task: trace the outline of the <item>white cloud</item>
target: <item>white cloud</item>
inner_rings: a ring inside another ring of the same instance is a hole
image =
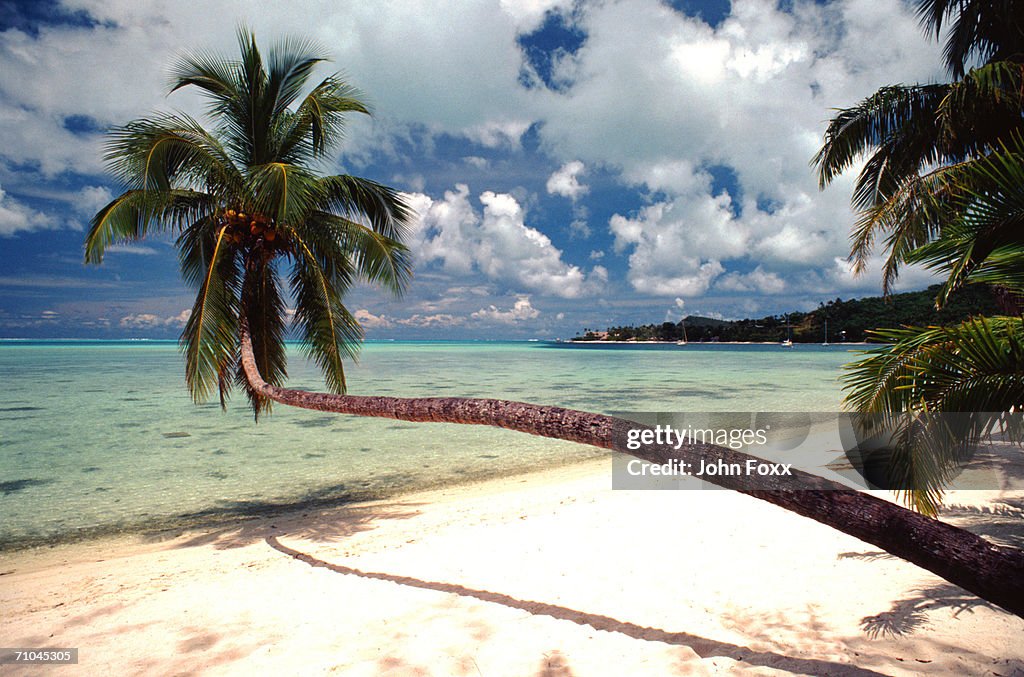
[[[503,282],[518,290],[527,290],[564,298],[575,298],[597,292],[604,279],[593,271],[588,276],[580,267],[563,262],[561,252],[545,234],[525,224],[525,214],[519,202],[512,195],[485,191],[478,198],[484,209],[479,213],[472,207],[468,185],[458,184],[453,191],[447,191],[442,200],[435,200],[424,194],[413,194],[408,197],[420,217],[413,229],[412,246],[421,265],[438,259],[445,271],[462,274],[478,271],[488,279]]]
[[[456,327],[464,324],[466,319],[451,314],[441,313],[428,314],[416,313],[404,318],[387,316],[383,314],[376,315],[366,309],[359,309],[353,315],[365,329],[387,329],[396,327],[433,328]]]
[[[4,190],[0,187],[0,236],[10,236],[16,233],[36,230],[60,228],[59,223],[42,213],[30,208],[7,195]]]
[[[477,169],[483,170],[488,168],[490,163],[486,158],[475,156],[467,156],[463,158],[463,162]]]
[[[725,275],[716,282],[716,288],[723,290],[741,292],[757,292],[761,294],[778,294],[786,289],[786,282],[774,272],[766,271],[759,266],[749,273],[743,274],[734,272]]]
[[[745,234],[741,226],[734,222],[729,209],[730,203],[727,194],[688,203],[682,200],[658,203],[645,208],[633,219],[614,214],[609,224],[615,239],[615,250],[622,251],[630,248],[628,280],[636,291],[655,295],[688,296],[703,294],[718,275],[725,271],[721,259],[741,257],[744,253]]]
[[[404,319],[395,320],[396,323],[404,326],[424,328],[435,327],[453,327],[462,326],[465,322],[465,318],[460,317],[449,314],[440,313],[430,315],[416,314]]]
[[[160,253],[155,249],[150,247],[133,244],[117,244],[106,247],[105,254],[116,253],[138,255],[156,255]]]
[[[183,327],[191,316],[191,309],[185,309],[176,315],[168,317],[164,317],[151,313],[134,313],[122,317],[119,322],[119,326],[124,329],[140,330],[164,328],[167,327]]]
[[[108,188],[101,186],[86,186],[79,191],[76,197],[75,203],[75,207],[85,218],[90,218],[113,200],[113,195]]]
[[[797,1],[788,12],[760,0],[735,0],[730,16],[716,29],[649,0],[586,5],[578,16],[588,38],[575,59],[574,85],[562,94],[544,99],[542,137],[554,153],[574,161],[620,167],[627,182],[650,189],[658,200],[636,215],[615,215],[610,223],[617,251],[630,251],[630,281],[637,290],[701,289],[718,264],[729,268],[734,258],[769,263],[780,277],[810,268],[824,270],[833,256],[846,254],[846,237],[853,220],[849,207],[849,180],[844,177],[830,190],[820,194],[808,162],[818,148],[832,106],[850,105],[886,83],[924,81],[941,76],[939,48],[921,35],[911,8],[894,1],[842,0],[824,5]],[[727,166],[734,177],[722,183],[712,180],[712,169]]]
[[[514,324],[521,321],[535,319],[540,315],[540,311],[532,307],[529,296],[520,296],[510,309],[503,310],[493,305],[472,313],[471,318],[479,320],[486,320],[506,324]]]
[[[569,229],[571,238],[589,238],[592,234],[592,230],[586,222],[585,220],[579,219],[575,219],[570,224]]]
[[[366,329],[388,328],[393,326],[392,321],[383,315],[375,315],[366,309],[357,309],[353,315],[358,322]]]
[[[471,126],[463,130],[463,135],[487,148],[517,148],[520,143],[520,139],[530,126],[530,122],[526,120],[489,120],[483,123]]]
[[[549,12],[555,12],[564,13],[570,10],[573,4],[572,0],[499,0],[500,7],[514,19],[518,29],[522,32],[528,33],[538,29],[545,16]]]
[[[579,175],[585,171],[585,165],[579,161],[570,161],[551,174],[546,183],[546,189],[549,194],[559,195],[575,201],[590,191],[588,186],[579,182]]]
[[[465,171],[515,166],[526,129],[558,169],[549,179],[548,193],[578,200],[588,188],[579,178],[596,166],[648,195],[643,210],[614,215],[608,223],[616,252],[629,255],[627,281],[637,292],[675,296],[702,294],[714,285],[771,289],[773,275],[791,291],[868,283],[849,279],[832,262],[846,254],[851,182],[845,177],[822,195],[808,166],[834,106],[851,105],[883,84],[941,78],[940,47],[921,36],[912,7],[899,0],[793,1],[733,0],[729,17],[715,28],[675,11],[659,0],[613,0],[579,4],[568,0],[456,0],[438,6],[396,2],[324,4],[318,0],[301,0],[287,5],[240,0],[205,5],[138,0],[66,0],[99,20],[97,27],[42,26],[37,36],[10,29],[0,34],[0,152],[9,167],[33,166],[44,179],[66,173],[101,174],[101,138],[67,130],[69,116],[83,116],[99,127],[123,123],[155,109],[201,110],[195,93],[181,92],[165,100],[166,69],[182,46],[233,54],[232,25],[246,16],[264,46],[278,35],[295,34],[320,40],[335,60],[318,72],[342,69],[375,105],[375,120],[355,122],[349,156],[368,162],[377,152],[400,159],[412,138],[429,154],[432,141],[448,134],[499,150],[489,164],[480,155],[467,155]],[[575,251],[561,251],[529,215],[540,213],[525,195],[508,188],[481,194],[459,184],[439,198],[425,195],[426,178],[414,174],[403,180],[422,215],[413,240],[420,275],[441,267],[447,284],[487,282],[500,294],[526,292],[573,299],[598,292],[606,275],[573,264]],[[554,78],[565,86],[558,92],[522,87],[523,53],[515,38],[540,26],[547,11],[559,12],[587,35],[576,55],[556,54]],[[0,192],[0,235],[76,225],[53,220]],[[69,211],[81,215],[101,206],[107,189],[90,184]],[[568,235],[593,236],[586,214],[574,212]],[[444,321],[439,310],[421,310],[418,321]],[[739,271],[762,270],[760,282]]]

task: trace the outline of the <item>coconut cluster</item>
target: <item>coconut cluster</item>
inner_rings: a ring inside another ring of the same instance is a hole
[[[277,240],[283,240],[283,236],[278,232],[272,219],[259,212],[252,214],[228,208],[221,216],[218,221],[220,225],[228,227],[224,234],[238,245],[247,240],[253,243],[261,240],[267,243],[273,243]]]

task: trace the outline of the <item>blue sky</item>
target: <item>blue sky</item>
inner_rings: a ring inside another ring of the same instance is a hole
[[[417,267],[410,292],[398,301],[371,287],[359,287],[347,300],[371,338],[568,337],[583,328],[678,319],[684,313],[738,318],[815,307],[823,300],[876,294],[880,287],[877,271],[855,279],[845,260],[853,216],[848,206],[853,173],[820,192],[809,164],[834,107],[850,105],[884,84],[941,80],[939,47],[921,35],[911,9],[897,0],[840,0],[821,2],[605,0],[463,0],[445,3],[337,1],[173,3],[144,0],[51,0],[3,3],[0,14],[0,337],[178,337],[193,293],[181,282],[169,238],[116,247],[99,268],[82,264],[83,229],[93,213],[118,192],[102,163],[103,130],[157,110],[203,111],[194,93],[166,94],[167,68],[184,49],[210,49],[232,54],[237,24],[251,25],[264,45],[283,35],[312,36],[335,58],[323,71],[340,70],[373,103],[374,118],[353,120],[347,143],[329,169],[381,180],[405,192],[419,214],[411,240]],[[921,271],[907,270],[900,288],[923,288],[930,280]]]

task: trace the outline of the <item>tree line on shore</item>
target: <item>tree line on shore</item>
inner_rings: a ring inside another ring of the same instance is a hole
[[[807,312],[796,311],[757,318],[726,320],[690,315],[677,322],[654,323],[635,326],[612,326],[601,332],[587,328],[573,341],[654,341],[677,342],[683,340],[690,342],[780,342],[789,337],[795,343],[822,343],[860,342],[872,339],[867,332],[879,328],[896,328],[906,326],[949,326],[961,323],[976,315],[993,315],[999,312],[999,299],[989,288],[982,285],[965,286],[956,292],[942,308],[935,310],[935,299],[940,287],[936,285],[924,290],[897,294],[887,297],[873,297],[845,300],[839,298],[819,304],[817,309]]]

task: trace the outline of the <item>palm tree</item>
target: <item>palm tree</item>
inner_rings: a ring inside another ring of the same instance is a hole
[[[851,259],[857,272],[863,272],[878,238],[884,234],[887,256],[883,270],[883,288],[888,294],[910,252],[938,236],[943,224],[935,215],[952,196],[942,177],[950,168],[998,149],[1000,141],[1024,129],[1021,107],[1024,78],[1024,63],[1017,61],[997,61],[972,70],[962,79],[950,84],[885,86],[853,107],[839,111],[826,129],[823,146],[812,160],[817,169],[820,187],[824,188],[866,154],[867,158],[856,180],[852,202],[859,215],[851,236]]]
[[[919,263],[948,276],[935,303],[941,307],[953,291],[969,281],[1000,285],[1011,299],[1024,287],[1024,239],[1021,220],[1024,136],[1024,3],[1014,0],[919,0],[918,12],[925,30],[938,36],[946,24],[945,66],[955,80],[947,84],[885,87],[853,108],[839,111],[827,129],[823,146],[814,159],[822,188],[864,154],[868,158],[857,180],[852,202],[860,214],[852,235],[851,258],[862,271],[877,237],[886,233],[883,287],[888,294],[902,264]],[[866,352],[863,358],[849,366],[845,378],[846,404],[861,414],[864,428],[890,431],[894,448],[889,471],[911,505],[928,514],[937,512],[946,483],[960,467],[965,454],[995,425],[1006,429],[1012,439],[1021,440],[1015,417],[1004,414],[1024,405],[1024,375],[1020,361],[1021,317],[980,319],[949,328],[911,328],[875,331],[873,337],[887,345]],[[970,60],[983,65],[966,70]]]
[[[888,293],[908,253],[937,236],[942,226],[929,210],[929,199],[944,199],[944,194],[927,191],[931,173],[995,150],[1000,140],[1023,128],[1021,101],[1024,77],[1024,0],[918,0],[917,13],[923,30],[939,39],[945,27],[944,62],[953,82],[939,84],[886,86],[851,108],[840,109],[826,130],[824,144],[812,161],[818,171],[819,185],[825,187],[862,157],[868,157],[856,181],[852,203],[860,215],[852,234],[851,258],[858,272],[863,271],[879,235],[888,234],[885,243],[888,255],[883,271],[883,287]]]
[[[1024,316],[977,318],[954,326],[876,330],[871,336],[886,345],[866,351],[863,358],[848,366],[844,378],[848,404],[863,415],[864,427],[894,431],[893,480],[916,508],[931,515],[938,511],[943,489],[981,438],[993,430],[1004,430],[1014,442],[1024,441],[1020,411],[1024,408]],[[952,196],[937,214],[944,224],[940,236],[908,253],[907,262],[920,263],[947,276],[937,301],[942,304],[960,286],[971,282],[994,283],[1018,298],[1024,293],[1024,138],[1015,135],[997,153],[945,170],[936,188]]]
[[[330,389],[345,392],[343,358],[355,356],[363,330],[342,303],[343,295],[355,280],[366,280],[400,294],[411,276],[408,252],[401,240],[411,212],[397,191],[368,180],[346,175],[320,176],[315,169],[341,141],[347,114],[369,112],[359,95],[336,74],[326,77],[302,96],[314,68],[325,59],[308,41],[282,40],[263,57],[251,32],[238,30],[240,57],[237,62],[202,53],[186,56],[174,67],[171,91],[194,86],[206,96],[215,126],[210,131],[185,114],[162,114],[137,120],[112,131],[105,159],[127,190],[94,215],[86,241],[86,262],[99,263],[111,242],[141,239],[154,230],[176,234],[183,277],[199,290],[181,339],[188,387],[197,403],[218,389],[223,404],[234,381],[245,386],[257,418],[271,403],[249,387],[239,368],[240,328],[247,325],[260,371],[272,383],[282,383],[286,375],[287,287],[295,302],[294,321],[307,354],[319,364]]]
[[[241,60],[228,62],[205,54],[187,57],[176,67],[174,89],[195,85],[211,99],[210,112],[217,125],[211,133],[186,115],[167,115],[136,121],[114,131],[106,158],[129,189],[96,214],[86,241],[86,260],[98,263],[110,243],[142,238],[151,230],[176,232],[183,274],[199,291],[182,339],[189,389],[198,401],[218,388],[223,399],[233,379],[245,387],[257,414],[274,402],[311,409],[404,420],[489,425],[626,452],[659,464],[675,458],[695,465],[699,459],[744,464],[750,457],[728,448],[710,445],[627,447],[628,432],[641,427],[624,419],[555,407],[488,399],[345,396],[342,357],[353,353],[360,328],[341,303],[343,293],[355,279],[368,279],[400,293],[409,278],[407,251],[399,242],[410,213],[398,193],[377,184],[347,176],[319,177],[309,163],[324,156],[339,138],[345,114],[367,109],[335,75],[324,80],[300,100],[300,92],[318,58],[305,43],[283,42],[263,60],[251,34],[239,34]],[[824,523],[917,564],[1024,617],[1024,555],[889,502],[798,471],[792,476],[717,477],[719,483]],[[284,389],[285,302],[280,278],[286,271],[295,301],[295,317],[307,350],[322,366],[333,394]]]
[[[944,57],[946,68],[953,78],[963,78],[969,62],[973,60],[982,62],[1017,61],[1024,59],[1024,3],[1019,0],[919,0],[917,14],[926,33],[933,33],[937,39],[941,37],[944,23],[948,30],[944,51]]]

